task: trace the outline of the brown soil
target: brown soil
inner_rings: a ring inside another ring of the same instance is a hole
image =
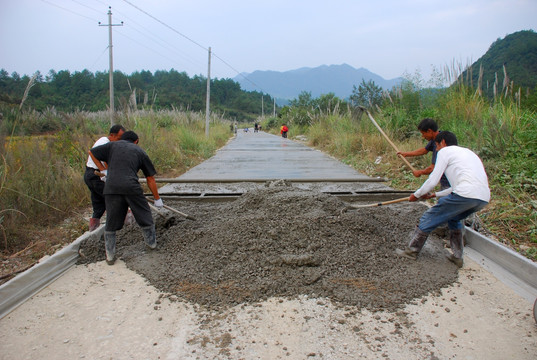
[[[330,298],[335,304],[356,306],[374,311],[398,309],[412,300],[435,292],[457,280],[457,268],[443,257],[442,240],[432,235],[417,261],[395,257],[394,250],[405,245],[411,232],[424,209],[423,205],[408,202],[384,207],[373,207],[347,211],[347,204],[335,197],[315,191],[299,189],[284,183],[273,184],[248,192],[234,202],[202,204],[166,202],[167,204],[195,217],[195,222],[170,213],[166,219],[156,215],[158,250],[149,252],[145,247],[140,229],[137,225],[127,226],[118,233],[117,253],[129,268],[145,277],[153,286],[174,298],[178,297],[211,309],[224,309],[237,304],[258,302],[273,297],[296,298],[301,295]],[[81,263],[96,262],[104,259],[104,239],[90,239],[81,244]]]

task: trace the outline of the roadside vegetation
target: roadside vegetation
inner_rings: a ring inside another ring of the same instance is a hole
[[[303,134],[309,144],[334,156],[365,174],[390,178],[390,187],[405,190],[415,190],[425,181],[425,177],[415,178],[393,149],[358,105],[368,109],[376,121],[401,151],[408,151],[424,147],[426,143],[417,130],[417,125],[421,119],[428,117],[437,120],[441,130],[448,130],[456,133],[460,145],[474,150],[482,159],[488,174],[492,195],[491,203],[478,214],[481,224],[492,237],[533,260],[537,260],[537,119],[534,103],[530,102],[532,92],[528,92],[528,98],[519,98],[521,92],[507,86],[503,88],[502,95],[494,98],[485,97],[461,78],[448,88],[437,87],[434,91],[425,89],[419,73],[406,76],[406,80],[400,88],[385,93],[372,82],[362,84],[355,88],[349,102],[339,99],[332,94],[324,95],[314,100],[309,93],[303,93],[287,107],[282,108],[279,118],[268,118],[262,123],[263,127],[277,134],[282,123],[289,125],[289,138],[298,138]],[[430,155],[407,159],[417,168],[426,168],[430,163]],[[454,72],[436,76],[436,81],[442,82],[444,77],[450,78]]]

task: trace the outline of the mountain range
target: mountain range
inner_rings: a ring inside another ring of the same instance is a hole
[[[235,77],[233,80],[239,83],[242,89],[248,91],[259,91],[270,95],[275,98],[278,105],[284,105],[290,100],[297,98],[301,92],[311,92],[312,97],[316,98],[323,94],[334,93],[338,98],[346,99],[352,94],[353,86],[357,87],[361,84],[363,79],[366,83],[371,80],[384,89],[390,89],[394,86],[399,85],[403,79],[399,77],[391,80],[387,80],[376,74],[364,68],[357,69],[347,64],[339,65],[324,65],[313,68],[305,67],[293,70],[283,72],[271,71],[255,71],[252,73],[243,73]]]

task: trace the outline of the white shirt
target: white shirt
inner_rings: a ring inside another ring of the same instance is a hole
[[[430,174],[428,180],[413,194],[418,198],[433,190],[438,183],[442,175],[445,174],[452,187],[436,193],[437,198],[448,195],[452,192],[460,196],[467,198],[477,199],[488,202],[490,201],[490,190],[488,184],[488,178],[483,165],[479,157],[469,149],[453,145],[444,147],[438,151],[436,163],[433,172]]]
[[[92,148],[98,146],[103,145],[111,141],[109,139],[108,137],[102,137],[96,141]],[[88,156],[88,159],[86,165],[88,167],[94,168],[94,169],[98,170],[98,168],[92,159],[91,156]]]

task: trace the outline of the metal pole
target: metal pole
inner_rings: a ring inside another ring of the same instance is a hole
[[[208,66],[207,85],[206,106],[206,124],[205,133],[206,137],[209,137],[209,130],[210,110],[210,80],[211,60],[211,47],[209,47],[208,50]]]
[[[101,25],[100,21],[98,26],[108,26],[109,30],[109,82],[110,104],[110,110],[109,108],[111,126],[115,124],[114,119],[114,113],[115,109],[114,102],[114,95],[113,72],[113,57],[112,26],[122,26],[123,22],[120,24],[112,24],[112,16],[111,7],[109,7],[108,16],[108,25]]]

